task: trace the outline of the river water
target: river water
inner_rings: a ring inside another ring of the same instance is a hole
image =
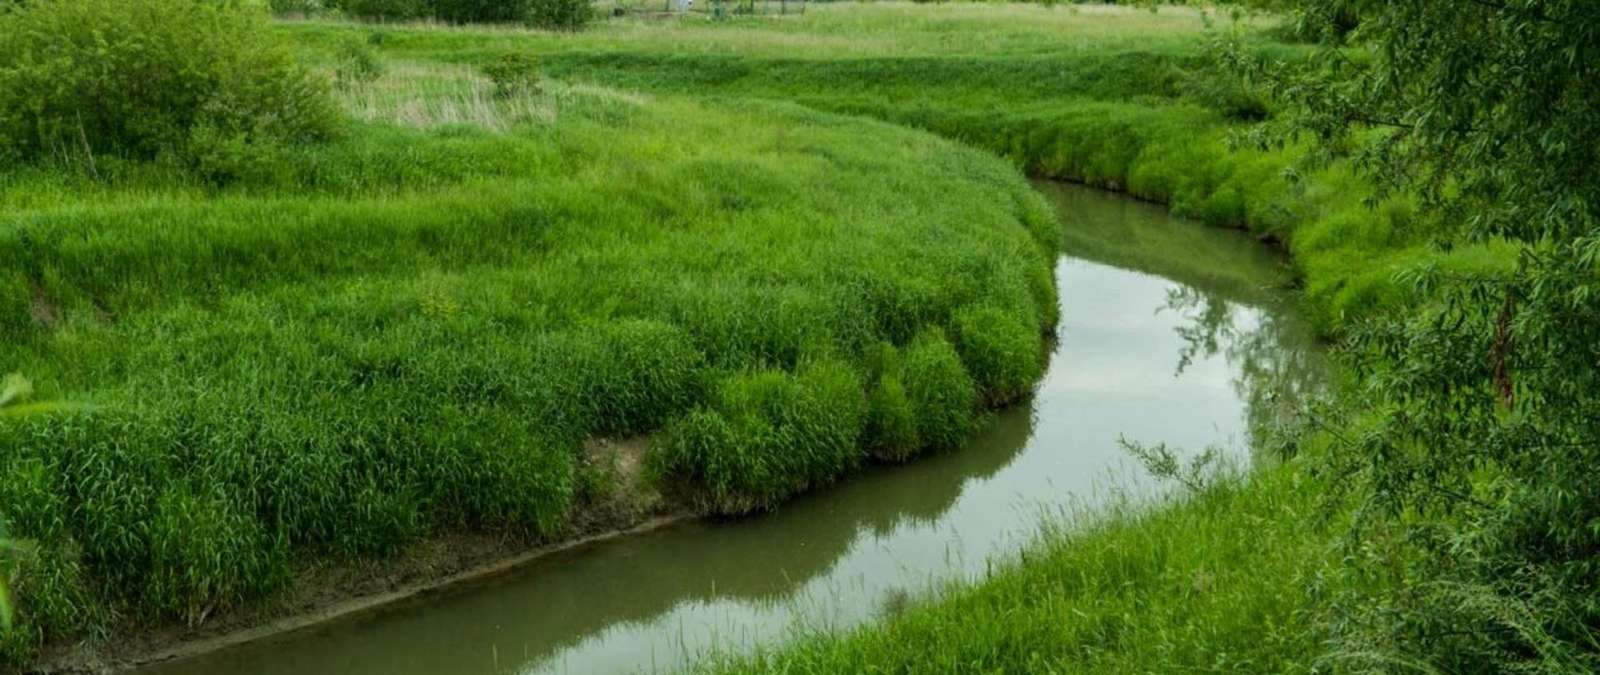
[[[1212,229],[1172,218],[1161,208],[1077,186],[1041,183],[1036,186],[1058,206],[1066,241],[1056,267],[1063,316],[1049,372],[1031,402],[999,414],[967,448],[900,466],[881,468],[785,504],[773,514],[724,522],[694,522],[552,556],[510,575],[416,604],[150,669],[146,673],[462,675],[553,672],[600,673],[669,670],[707,652],[774,643],[798,629],[841,628],[891,611],[929,588],[953,579],[974,579],[1029,540],[1046,514],[1083,513],[1109,500],[1142,498],[1163,489],[1143,474],[1118,443],[1120,437],[1193,451],[1216,446],[1240,466],[1253,462],[1251,430],[1318,385],[1320,356],[1308,328],[1296,319],[1283,258],[1241,233]]]

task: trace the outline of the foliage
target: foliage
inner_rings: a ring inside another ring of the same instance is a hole
[[[957,354],[956,350],[940,333],[927,333],[918,337],[906,350],[900,378],[904,383],[907,398],[918,426],[917,436],[924,448],[946,450],[955,448],[969,436],[975,425],[975,412],[980,408],[978,388]]]
[[[41,0],[0,15],[0,152],[27,159],[73,159],[94,169],[97,155],[149,158],[167,154],[186,160],[202,156],[219,144],[253,146],[327,138],[339,121],[322,81],[297,64],[291,52],[257,13],[228,3],[162,0],[133,3],[119,0]]]
[[[336,8],[349,16],[370,20],[400,21],[420,18],[428,16],[428,0],[331,0],[328,5]]]
[[[1210,223],[1242,226],[1288,247],[1321,330],[1351,338],[1363,392],[1324,421],[1341,437],[1329,482],[1375,499],[1358,513],[1394,517],[1365,519],[1348,566],[1305,572],[1279,595],[1308,594],[1329,605],[1297,608],[1278,624],[1339,632],[1334,665],[1378,668],[1420,661],[1444,670],[1587,667],[1583,627],[1590,624],[1592,488],[1579,483],[1591,472],[1592,373],[1591,313],[1593,173],[1593,97],[1591,21],[1577,2],[1350,3],[1306,2],[1311,11],[1295,34],[1328,41],[1325,51],[1263,41],[1243,24],[1232,57],[1256,66],[1242,88],[1217,77],[1197,35],[1178,29],[1183,12],[1067,20],[1033,8],[850,7],[851,14],[808,13],[802,28],[707,31],[693,48],[673,29],[540,46],[546,73],[657,93],[800,100],[806,105],[925,129],[1005,155],[1030,173],[1122,189]],[[889,341],[905,345],[930,315],[943,320],[967,302],[921,313],[918,303],[941,294],[900,288],[889,294],[864,283]],[[1263,113],[1268,126],[1306,133],[1254,148],[1233,143]],[[871,394],[883,430],[904,406],[880,375]],[[439,58],[466,45],[443,35],[408,44],[416,58]],[[965,644],[981,655],[1010,656],[1005,632]],[[861,39],[863,26],[896,27],[895,51]],[[515,44],[473,42],[479,60],[530,46],[520,38]],[[1079,21],[1108,36],[1138,25],[1128,42],[1084,36],[1068,22]],[[816,58],[793,59],[796,34],[829,50]],[[1278,517],[1264,513],[1217,537],[1242,537]],[[1040,578],[1039,585],[1080,577],[1074,562]],[[1298,643],[1292,663],[1304,665],[1327,645]],[[1229,635],[1196,637],[1159,654],[1186,654],[1181,647],[1226,641]],[[1303,489],[1288,478],[1263,499]],[[1133,652],[1093,641],[1108,659]],[[902,426],[891,437],[897,453],[909,446]],[[1313,140],[1319,162],[1301,163]],[[1153,626],[1192,625],[1171,616]],[[1214,620],[1240,616],[1220,607]]]
[[[14,614],[10,590],[10,565],[4,564],[16,555],[16,545],[9,534],[3,512],[0,512],[0,638],[11,632]],[[20,403],[32,394],[32,385],[19,375],[12,374],[0,381],[0,416],[14,416]]]
[[[539,28],[562,31],[576,31],[588,25],[594,18],[594,8],[590,0],[529,0],[524,18],[531,25]]]
[[[898,614],[843,633],[801,632],[780,647],[763,646],[753,655],[720,655],[691,668],[691,673],[822,673],[867,671],[889,673],[1171,673],[1175,672],[1310,673],[1325,635],[1307,622],[1309,605],[1304,581],[1324,570],[1326,531],[1322,529],[1314,492],[1296,484],[1294,471],[1279,467],[1247,479],[1226,479],[1192,498],[1153,507],[1126,503],[1092,513],[1065,514],[1070,526],[1048,527],[1013,559],[995,562],[979,584],[942,586]]]
[[[1351,157],[1380,191],[1416,195],[1419,223],[1442,252],[1475,242],[1513,251],[1515,263],[1486,270],[1423,265],[1401,277],[1424,303],[1353,330],[1352,362],[1362,385],[1325,425],[1360,429],[1339,437],[1329,468],[1368,500],[1372,517],[1359,524],[1363,555],[1416,560],[1394,572],[1403,593],[1349,602],[1341,646],[1358,663],[1409,661],[1446,672],[1589,671],[1600,666],[1592,629],[1599,621],[1600,495],[1588,478],[1600,463],[1599,389],[1600,309],[1596,261],[1600,248],[1600,168],[1593,151],[1600,143],[1600,55],[1592,47],[1600,33],[1600,18],[1589,3],[1564,0],[1438,3],[1307,0],[1301,5],[1301,33],[1319,37],[1324,48],[1299,65],[1239,57],[1243,70],[1270,86],[1286,108],[1280,132],[1310,136],[1324,157]]]
[[[872,452],[875,458],[885,461],[902,461],[916,454],[922,448],[915,411],[898,373],[890,373],[881,377],[871,393],[868,403],[867,427],[864,433],[864,443]]]
[[[529,8],[535,0],[426,0],[427,16],[452,23],[470,23],[517,22],[527,19]]]
[[[359,39],[352,37],[341,42],[335,53],[335,84],[340,87],[350,87],[371,82],[383,74],[383,65],[372,45],[370,40]]]
[[[480,67],[481,72],[493,82],[496,95],[502,98],[507,98],[539,93],[540,68],[537,57],[524,53],[512,53],[504,55]]]
[[[927,450],[949,450],[968,439],[975,428],[980,408],[978,390],[955,350],[939,331],[921,334],[902,351],[885,344],[879,349],[873,369],[877,377],[877,385],[870,394],[864,442],[876,458],[885,461],[905,461]]]

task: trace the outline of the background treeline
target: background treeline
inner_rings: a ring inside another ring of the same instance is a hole
[[[519,23],[547,29],[573,30],[580,28],[592,19],[593,9],[589,0],[263,0],[271,11],[280,15],[320,16],[341,15],[359,19],[390,21],[433,20],[454,23]]]

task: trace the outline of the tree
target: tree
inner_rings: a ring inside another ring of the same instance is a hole
[[[1299,32],[1321,42],[1314,57],[1297,65],[1238,58],[1248,73],[1264,77],[1284,107],[1277,139],[1311,138],[1324,157],[1348,157],[1372,177],[1380,193],[1405,192],[1419,198],[1430,236],[1442,250],[1474,243],[1505,252],[1505,264],[1417,270],[1409,274],[1419,302],[1406,316],[1385,317],[1352,331],[1350,349],[1361,385],[1346,408],[1365,411],[1346,420],[1329,466],[1341,476],[1361,476],[1365,535],[1386,531],[1422,554],[1403,571],[1400,595],[1344,624],[1345,653],[1419,661],[1448,672],[1591,670],[1600,666],[1600,482],[1592,479],[1600,465],[1600,116],[1600,6],[1588,0],[1303,0],[1298,3]]]

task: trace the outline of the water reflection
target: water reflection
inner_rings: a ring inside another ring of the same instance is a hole
[[[1031,406],[1005,411],[967,449],[877,471],[790,503],[774,514],[745,520],[695,523],[551,557],[513,576],[376,616],[154,669],[161,673],[409,673],[608,672],[666,669],[697,653],[780,638],[798,622],[811,627],[842,626],[891,611],[935,580],[981,576],[989,560],[1013,550],[1031,535],[1039,510],[1053,504],[1092,502],[1112,491],[1146,487],[1116,443],[1119,436],[1192,448],[1220,445],[1245,458],[1251,427],[1271,419],[1275,403],[1315,387],[1315,349],[1284,301],[1285,272],[1278,258],[1245,237],[1173,221],[1158,209],[1079,188],[1040,185],[1060,208],[1068,240],[1057,270],[1064,308],[1058,352]]]
[[[1252,323],[1239,318],[1240,306],[1192,287],[1178,286],[1169,290],[1166,308],[1184,319],[1174,330],[1185,344],[1179,353],[1176,375],[1181,376],[1186,368],[1197,359],[1223,358],[1236,369],[1233,381],[1236,396],[1243,402],[1248,423],[1246,429],[1252,440],[1260,433],[1270,431],[1289,421],[1324,384],[1324,355],[1318,348],[1306,325],[1287,314],[1257,313]]]
[[[1179,317],[1173,329],[1183,342],[1173,369],[1179,377],[1194,360],[1224,359],[1235,371],[1231,382],[1248,418],[1247,432],[1273,428],[1288,418],[1306,399],[1323,386],[1324,355],[1311,329],[1295,312],[1298,296],[1286,291],[1293,280],[1285,258],[1270,247],[1254,243],[1244,234],[1176,224],[1163,207],[1130,199],[1108,198],[1104,193],[1070,185],[1040,182],[1035,187],[1050,198],[1063,214],[1065,255],[1169,279],[1165,301],[1159,310]],[[1131,437],[1142,439],[1146,434],[1130,429]]]

